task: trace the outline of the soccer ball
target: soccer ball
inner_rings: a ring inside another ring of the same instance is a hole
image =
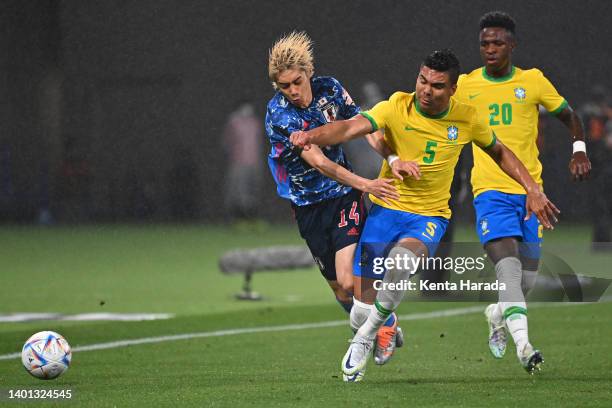
[[[66,371],[70,364],[72,355],[70,346],[63,336],[53,331],[42,331],[31,336],[24,345],[22,351],[22,362],[26,370],[33,376],[40,379],[52,379],[56,378]]]

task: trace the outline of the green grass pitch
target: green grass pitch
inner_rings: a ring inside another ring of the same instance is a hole
[[[403,321],[407,344],[384,368],[369,364],[364,383],[346,384],[341,381],[340,362],[351,333],[346,325],[258,333],[260,327],[322,322],[347,319],[316,270],[256,274],[253,286],[266,298],[260,302],[238,302],[232,296],[241,288],[241,276],[223,276],[216,267],[220,253],[231,248],[301,243],[295,227],[271,227],[255,231],[203,226],[94,226],[69,228],[4,227],[0,231],[0,314],[22,312],[54,312],[63,313],[118,312],[174,313],[176,318],[145,322],[54,322],[0,323],[0,355],[17,352],[32,332],[55,329],[66,337],[73,348],[114,341],[252,327],[255,332],[126,346],[104,350],[74,352],[72,366],[64,376],[52,381],[40,381],[26,374],[19,359],[0,360],[0,389],[71,389],[74,395],[71,402],[55,402],[45,405],[104,406],[337,406],[341,407],[448,406],[549,406],[612,407],[612,303],[572,305],[545,304],[529,309],[530,339],[545,355],[544,369],[539,375],[529,376],[520,368],[511,343],[506,358],[494,361],[486,345],[486,325],[481,311],[450,317],[436,317]],[[571,259],[577,267],[611,259],[611,254],[587,254],[588,228],[562,225],[547,237],[547,243],[582,242]],[[470,307],[474,303],[408,302],[399,307],[401,315]],[[457,239],[474,241],[474,233],[468,228],[461,228]],[[15,402],[0,399],[0,403],[9,406]]]

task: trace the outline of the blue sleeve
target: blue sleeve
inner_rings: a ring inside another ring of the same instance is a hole
[[[334,79],[336,88],[338,88],[337,93],[338,102],[340,107],[339,112],[339,116],[343,119],[349,119],[357,115],[360,111],[360,107],[355,104],[347,90],[340,84],[340,82]]]
[[[290,115],[279,112],[272,111],[269,109],[266,116],[265,130],[271,145],[271,150],[268,156],[268,164],[273,177],[277,185],[277,192],[280,197],[291,200],[291,196],[287,169],[285,165],[289,158],[288,157],[293,151],[293,146],[289,139],[290,134],[294,131],[301,129],[301,124],[299,118],[295,118]]]
[[[284,151],[290,151],[293,147],[289,139],[290,134],[295,131],[301,130],[302,126],[301,119],[293,117],[291,115],[268,111],[266,118],[266,132],[273,149],[273,154],[276,150],[275,156],[280,157]]]

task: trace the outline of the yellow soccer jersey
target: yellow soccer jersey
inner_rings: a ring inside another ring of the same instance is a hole
[[[495,144],[495,137],[485,120],[480,120],[475,108],[451,98],[448,110],[436,116],[430,116],[420,110],[414,93],[395,92],[388,100],[380,102],[370,110],[360,113],[371,122],[373,129],[384,129],[385,139],[401,160],[418,162],[421,170],[421,180],[416,180],[411,177],[405,177],[403,181],[395,179],[395,185],[400,195],[400,200],[390,200],[391,206],[371,195],[369,196],[373,202],[384,207],[426,216],[441,216],[450,219],[451,213],[448,203],[450,196],[450,187],[454,173],[454,169],[463,146],[473,141],[480,146],[485,147]],[[384,160],[379,177],[394,178],[388,163]]]
[[[536,145],[538,130],[538,105],[542,105],[551,113],[556,115],[567,106],[567,102],[559,94],[547,78],[537,69],[523,70],[513,66],[511,74],[503,78],[491,78],[482,67],[460,76],[455,97],[461,101],[475,106],[480,114],[488,123],[500,141],[510,149],[526,167],[535,181],[542,185],[541,173],[542,166],[538,159],[539,152]],[[491,158],[479,148],[473,146],[474,164],[471,179],[474,196],[489,190],[494,190],[512,194],[525,194],[524,188],[503,172]]]

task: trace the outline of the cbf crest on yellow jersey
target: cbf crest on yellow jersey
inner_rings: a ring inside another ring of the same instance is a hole
[[[378,205],[396,210],[405,211],[425,216],[438,216],[450,218],[451,212],[448,203],[450,196],[450,187],[459,155],[464,145],[473,141],[478,145],[484,148],[495,144],[495,137],[485,120],[480,119],[475,108],[457,101],[451,97],[449,108],[437,116],[428,115],[421,110],[413,93],[396,92],[388,100],[380,102],[370,110],[360,113],[371,122],[373,129],[384,129],[385,140],[402,161],[415,161],[420,165],[422,179],[418,180],[406,176],[403,181],[395,179],[395,185],[400,195],[400,200],[390,200],[391,206],[371,195],[371,200]],[[386,160],[381,168],[380,177],[394,178]]]
[[[566,107],[567,103],[545,76],[537,69],[523,70],[513,66],[511,72],[507,77],[495,78],[488,76],[484,68],[479,68],[468,74],[461,75],[458,82],[458,87],[455,97],[463,102],[474,105],[480,114],[494,131],[499,140],[511,150],[525,166],[535,181],[542,185],[541,173],[542,166],[538,159],[539,152],[536,143],[538,128],[539,104],[549,112],[556,115]],[[474,196],[490,189],[511,194],[525,194],[524,188],[503,172],[489,156],[479,148],[474,146],[474,166],[471,178]]]

